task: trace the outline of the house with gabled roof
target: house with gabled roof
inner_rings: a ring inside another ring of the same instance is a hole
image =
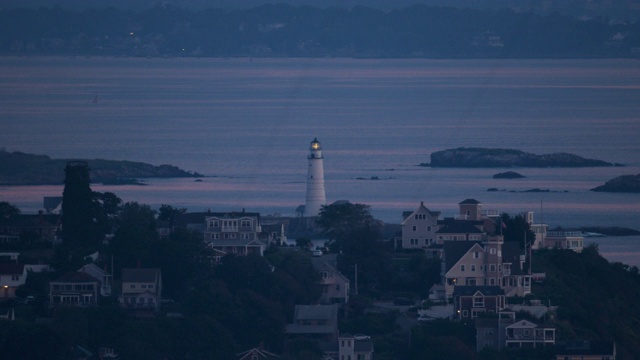
[[[555,345],[555,328],[552,326],[528,320],[516,318],[516,313],[512,311],[500,311],[496,317],[475,319],[476,337],[476,349],[479,353],[483,348],[491,348],[499,350],[504,349],[536,348],[551,347]]]
[[[89,263],[82,266],[77,272],[83,272],[88,274],[100,281],[100,296],[110,296],[112,291],[112,275],[107,272],[106,269],[103,269],[93,263]]]
[[[92,276],[84,272],[77,271],[64,274],[55,280],[49,283],[49,296],[50,306],[54,308],[65,306],[86,307],[97,307],[100,288],[100,281]]]
[[[122,285],[121,294],[119,298],[119,303],[124,309],[137,310],[146,310],[159,311],[161,305],[162,283],[162,278],[160,269],[154,268],[124,268],[121,275]]]
[[[401,242],[401,247],[404,249],[425,249],[430,245],[435,243],[436,237],[436,232],[438,229],[438,220],[440,215],[440,211],[431,211],[421,202],[419,207],[413,211],[407,211],[403,213],[403,220],[401,224],[402,231]]]
[[[327,254],[317,257],[312,257],[311,260],[314,267],[321,275],[321,279],[320,283],[323,290],[319,302],[323,304],[345,304],[349,302],[350,288],[350,280],[339,271],[337,269],[337,254]]]
[[[0,299],[14,298],[16,289],[20,286],[26,284],[27,274],[27,270],[24,264],[14,263],[0,263]]]
[[[285,333],[290,337],[303,336],[313,338],[322,341],[335,341],[338,337],[338,304],[331,305],[295,305],[294,312],[293,323],[286,325]]]
[[[341,334],[338,339],[338,340],[327,345],[324,350],[322,360],[344,360],[348,359],[357,360],[372,360],[374,351],[373,343],[370,337],[365,335],[361,335]]]
[[[555,343],[555,328],[553,327],[535,323],[528,320],[519,320],[505,327],[505,347],[509,349],[531,348],[552,347]]]
[[[447,298],[451,298],[455,286],[497,286],[503,289],[506,297],[517,296],[525,296],[531,292],[531,276],[525,254],[523,254],[517,242],[504,242],[502,236],[488,236],[484,242],[468,241],[445,241],[443,247],[442,270],[442,280]]]
[[[486,276],[484,267],[485,263],[485,249],[481,242],[473,241],[446,241],[443,245],[443,281],[447,298],[451,298],[455,286],[459,285],[464,286],[469,286],[484,285],[484,280]]]
[[[243,211],[241,212],[213,212],[207,214],[204,220],[204,240],[208,245],[212,249],[222,256],[229,254],[234,254],[243,256],[251,254],[262,256],[268,245],[265,241],[260,240],[261,229],[259,213],[251,213]]]
[[[455,286],[453,293],[454,314],[459,320],[474,319],[483,314],[496,314],[505,307],[505,291],[498,286]]]

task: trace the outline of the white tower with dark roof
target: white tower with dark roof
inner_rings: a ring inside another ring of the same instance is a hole
[[[315,138],[310,144],[308,160],[309,163],[308,168],[306,198],[304,216],[307,217],[318,216],[322,205],[326,204],[324,180],[323,161],[322,148],[320,142]]]

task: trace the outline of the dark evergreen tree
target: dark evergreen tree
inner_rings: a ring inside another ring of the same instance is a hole
[[[61,250],[68,258],[66,259],[74,263],[81,261],[82,257],[95,250],[101,239],[103,234],[98,231],[98,227],[95,220],[95,209],[92,192],[90,185],[89,167],[86,161],[69,161],[65,169],[65,185],[63,193],[62,212],[62,234],[63,246]]]
[[[9,219],[20,214],[20,212],[19,208],[8,202],[4,201],[0,202],[0,221],[4,221]]]

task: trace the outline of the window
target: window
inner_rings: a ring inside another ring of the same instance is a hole
[[[142,289],[146,289],[147,287],[147,285],[146,284],[142,284],[141,287]]]
[[[131,284],[130,287],[131,289],[135,289],[136,287],[136,285],[135,284]]]
[[[463,272],[465,271],[465,266],[466,265],[462,264],[460,266],[460,271]]]
[[[241,220],[241,225],[239,226],[244,227],[251,227],[251,221],[249,220]]]
[[[478,252],[474,252],[473,254],[473,258],[476,259],[480,258],[480,253]]]
[[[470,266],[470,270],[471,272],[475,272],[476,270],[476,266],[475,264],[471,264]]]
[[[431,227],[429,224],[427,227],[427,231],[430,232],[431,231]]]
[[[473,298],[473,307],[484,307],[484,297],[480,296]]]
[[[462,313],[462,317],[466,317],[464,318],[468,317],[468,310],[463,310]]]
[[[11,280],[14,281],[18,281],[20,278],[20,276],[18,275],[12,275]]]
[[[492,286],[496,285],[495,284],[495,278],[490,278],[490,280],[489,284]]]
[[[417,226],[412,226],[412,230],[415,231],[417,231]]]
[[[322,279],[327,279],[328,277],[328,272],[326,271],[322,271],[321,274]]]
[[[491,248],[490,250],[490,254],[494,255],[496,254],[496,250],[495,248]]]
[[[490,272],[494,272],[496,271],[496,267],[495,264],[490,264]]]

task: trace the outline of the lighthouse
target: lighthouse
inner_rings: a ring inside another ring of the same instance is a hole
[[[304,214],[305,217],[309,217],[318,216],[322,205],[325,205],[326,201],[324,181],[323,161],[322,148],[320,142],[315,138],[310,144],[308,160],[308,168],[307,181],[306,198]]]

